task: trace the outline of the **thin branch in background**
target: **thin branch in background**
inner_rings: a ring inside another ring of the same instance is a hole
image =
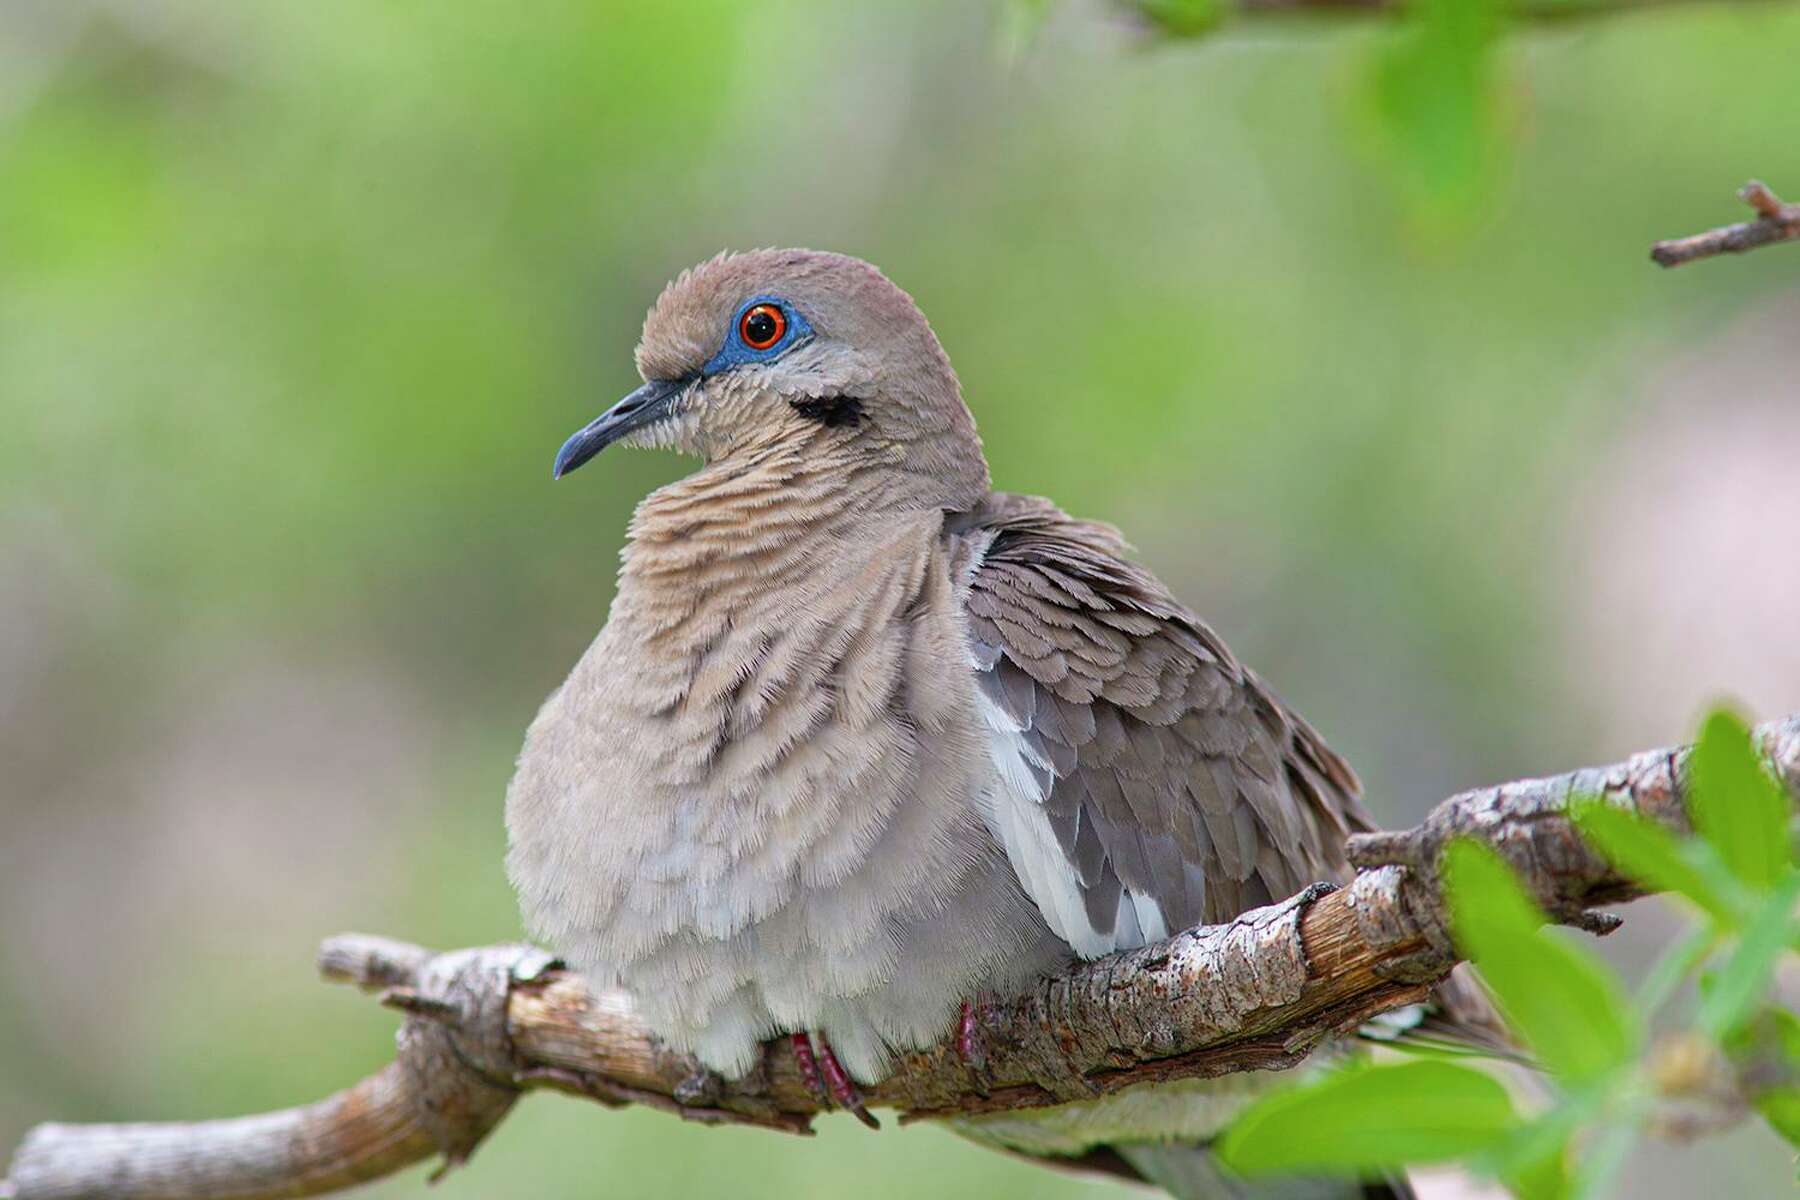
[[[1348,1034],[1375,1014],[1421,1000],[1455,965],[1436,876],[1438,857],[1456,837],[1475,837],[1501,853],[1559,921],[1599,929],[1591,910],[1641,893],[1583,841],[1566,814],[1571,799],[1591,796],[1685,831],[1687,751],[1659,749],[1609,767],[1473,790],[1442,802],[1414,830],[1356,836],[1348,849],[1359,874],[1347,888],[1316,885],[1295,897],[1145,948],[1087,963],[1020,996],[975,1004],[983,1067],[973,1071],[952,1035],[936,1047],[899,1056],[889,1077],[865,1089],[867,1103],[900,1109],[903,1121],[1046,1106],[1145,1083],[1293,1066],[1328,1039]],[[707,1124],[741,1124],[805,1134],[822,1106],[778,1038],[743,1078],[726,1080],[656,1040],[624,992],[595,989],[532,946],[502,945],[437,954],[381,938],[347,934],[327,941],[318,959],[324,977],[356,984],[405,1015],[396,1059],[362,1083],[316,1104],[252,1117],[192,1123],[37,1126],[21,1142],[0,1193],[9,1200],[271,1200],[339,1190],[441,1154],[445,1168],[463,1162],[526,1089],[550,1088],[612,1106],[638,1103]],[[1800,797],[1800,713],[1758,728],[1757,743],[1789,793]]]
[[[1800,240],[1800,204],[1784,202],[1760,180],[1750,180],[1738,193],[1739,197],[1759,214],[1755,220],[1722,227],[1688,237],[1659,241],[1652,247],[1651,258],[1662,267],[1674,267],[1692,261],[1728,253],[1741,253],[1780,242]]]
[[[1421,0],[1118,0],[1122,9],[1151,32],[1171,38],[1193,37],[1211,33],[1232,17],[1294,14],[1402,16],[1421,7]],[[1585,3],[1572,3],[1568,0],[1494,0],[1495,6],[1508,19],[1527,23],[1562,24],[1638,10],[1704,4],[1709,0],[1595,0]],[[1038,0],[1020,0],[1041,22],[1050,6]]]

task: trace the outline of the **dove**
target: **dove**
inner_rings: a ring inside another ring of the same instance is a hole
[[[860,1116],[859,1082],[878,1080],[895,1052],[935,1044],[968,1021],[968,998],[1018,990],[1077,961],[1147,944],[1347,876],[1346,838],[1373,827],[1352,769],[1145,568],[1112,526],[1073,518],[1045,499],[993,491],[977,427],[946,353],[914,301],[870,264],[808,249],[723,254],[679,275],[649,309],[635,357],[642,384],[568,439],[554,459],[558,479],[613,445],[670,449],[700,460],[694,472],[649,494],[634,511],[606,625],[532,723],[507,794],[508,866],[530,931],[599,985],[627,988],[658,1037],[727,1076],[749,1070],[766,1038],[788,1035],[808,1081]],[[1202,1146],[1264,1081],[1239,1077],[1145,1088],[1040,1113],[962,1119],[958,1132],[1027,1153],[1120,1167],[1184,1195],[1395,1196],[1405,1185],[1306,1180],[1303,1191],[1250,1192],[1207,1160]]]

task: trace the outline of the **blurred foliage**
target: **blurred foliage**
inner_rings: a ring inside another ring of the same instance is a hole
[[[1108,2],[1043,4],[1001,62],[998,4],[547,0],[530,8],[345,0],[14,0],[0,8],[0,1145],[37,1120],[206,1116],[283,1105],[343,1085],[391,1052],[390,1015],[309,980],[310,947],[339,928],[363,928],[445,946],[518,936],[498,803],[524,725],[603,620],[630,506],[686,464],[625,453],[552,488],[548,462],[563,438],[633,385],[630,352],[643,311],[673,272],[724,247],[803,243],[867,256],[918,297],[957,364],[1001,487],[1051,494],[1071,511],[1117,520],[1156,570],[1356,763],[1388,824],[1457,787],[1639,748],[1602,743],[1595,715],[1638,699],[1582,674],[1564,639],[1573,583],[1557,557],[1579,510],[1569,492],[1644,419],[1647,388],[1670,360],[1795,288],[1783,250],[1666,277],[1643,262],[1649,240],[1732,217],[1731,186],[1791,162],[1800,18],[1791,7],[1680,8],[1479,41],[1464,27],[1293,18],[1148,46]],[[465,1194],[966,1195],[1110,1194],[916,1128],[874,1137],[836,1119],[810,1144],[535,1098],[449,1186]],[[1391,104],[1415,104],[1416,43],[1480,48],[1448,75],[1490,89],[1442,130],[1381,134],[1381,64],[1407,60]],[[1478,166],[1473,207],[1448,237],[1396,159],[1415,140]],[[1643,1188],[1760,1181],[1779,1152],[1768,1138],[1640,1166]],[[1499,154],[1453,143],[1471,121],[1496,132]],[[377,1190],[423,1195],[421,1171]]]
[[[1245,1174],[1302,1170],[1356,1172],[1454,1160],[1502,1180],[1520,1200],[1596,1200],[1611,1196],[1637,1139],[1656,1122],[1692,1130],[1728,1125],[1753,1112],[1800,1149],[1800,1021],[1772,997],[1777,959],[1800,950],[1800,867],[1790,830],[1794,805],[1760,763],[1743,722],[1721,710],[1708,719],[1693,754],[1691,810],[1701,837],[1678,843],[1646,819],[1593,798],[1576,802],[1580,831],[1623,872],[1647,888],[1670,886],[1695,903],[1698,928],[1666,949],[1636,999],[1593,950],[1563,940],[1545,927],[1548,919],[1495,851],[1470,839],[1450,845],[1443,871],[1457,945],[1479,970],[1513,1031],[1552,1080],[1553,1101],[1535,1116],[1520,1117],[1497,1080],[1472,1066],[1440,1061],[1397,1062],[1346,1070],[1267,1096],[1242,1115],[1222,1140],[1221,1156]],[[1647,1048],[1641,1032],[1690,978],[1700,984],[1688,1025]],[[1687,1105],[1682,1127],[1661,1110]],[[1727,905],[1709,876],[1735,895]],[[1770,1179],[1761,1194],[1773,1194],[1782,1185]]]
[[[1424,1164],[1451,1161],[1492,1147],[1517,1125],[1518,1119],[1505,1086],[1489,1075],[1450,1062],[1421,1060],[1380,1065],[1352,1062],[1304,1086],[1280,1089],[1247,1111],[1233,1124],[1221,1144],[1221,1155],[1237,1171],[1246,1175],[1336,1171],[1380,1172],[1400,1164]]]
[[[1372,75],[1371,91],[1377,116],[1391,145],[1397,172],[1413,192],[1413,200],[1423,214],[1459,224],[1489,190],[1496,152],[1494,56],[1501,25],[1500,0],[1424,0],[1414,8],[1401,36],[1381,51]]]

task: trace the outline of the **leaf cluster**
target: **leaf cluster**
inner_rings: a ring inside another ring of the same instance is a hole
[[[1466,1062],[1418,1059],[1354,1065],[1272,1094],[1242,1114],[1219,1144],[1222,1160],[1240,1173],[1318,1172],[1378,1175],[1416,1164],[1455,1162],[1502,1183],[1521,1200],[1583,1200],[1612,1195],[1632,1146],[1671,1109],[1699,1107],[1721,1125],[1753,1111],[1790,1143],[1800,1147],[1800,1018],[1770,1002],[1777,962],[1800,947],[1800,871],[1790,830],[1792,802],[1758,759],[1745,723],[1726,711],[1709,716],[1688,762],[1689,812],[1698,837],[1683,838],[1618,803],[1580,798],[1570,812],[1581,833],[1619,872],[1648,890],[1670,893],[1692,906],[1694,926],[1659,957],[1635,995],[1596,953],[1562,934],[1498,853],[1468,838],[1448,846],[1442,866],[1453,932],[1460,952],[1475,964],[1513,1032],[1544,1070],[1549,1098],[1525,1112],[1499,1077]],[[1652,1024],[1686,998],[1687,1010],[1678,1031],[1652,1039]]]

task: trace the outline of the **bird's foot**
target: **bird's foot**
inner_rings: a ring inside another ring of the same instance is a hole
[[[798,1070],[807,1088],[826,1106],[834,1104],[856,1116],[859,1121],[871,1129],[880,1129],[880,1122],[869,1112],[857,1086],[841,1065],[824,1034],[799,1033],[791,1034],[791,1043]]]
[[[833,1098],[842,1108],[853,1113],[861,1123],[872,1129],[880,1129],[880,1123],[867,1109],[863,1099],[854,1082],[838,1061],[829,1042],[821,1034],[817,1040],[820,1053],[820,1065]]]
[[[830,1100],[819,1071],[809,1035],[803,1032],[795,1032],[790,1037],[792,1050],[798,1071],[805,1086],[822,1104],[828,1104]]]
[[[964,1066],[969,1071],[978,1094],[987,1095],[991,1081],[991,1075],[976,1008],[972,1002],[965,1000],[961,1005],[957,1030],[956,1045],[958,1054]]]

